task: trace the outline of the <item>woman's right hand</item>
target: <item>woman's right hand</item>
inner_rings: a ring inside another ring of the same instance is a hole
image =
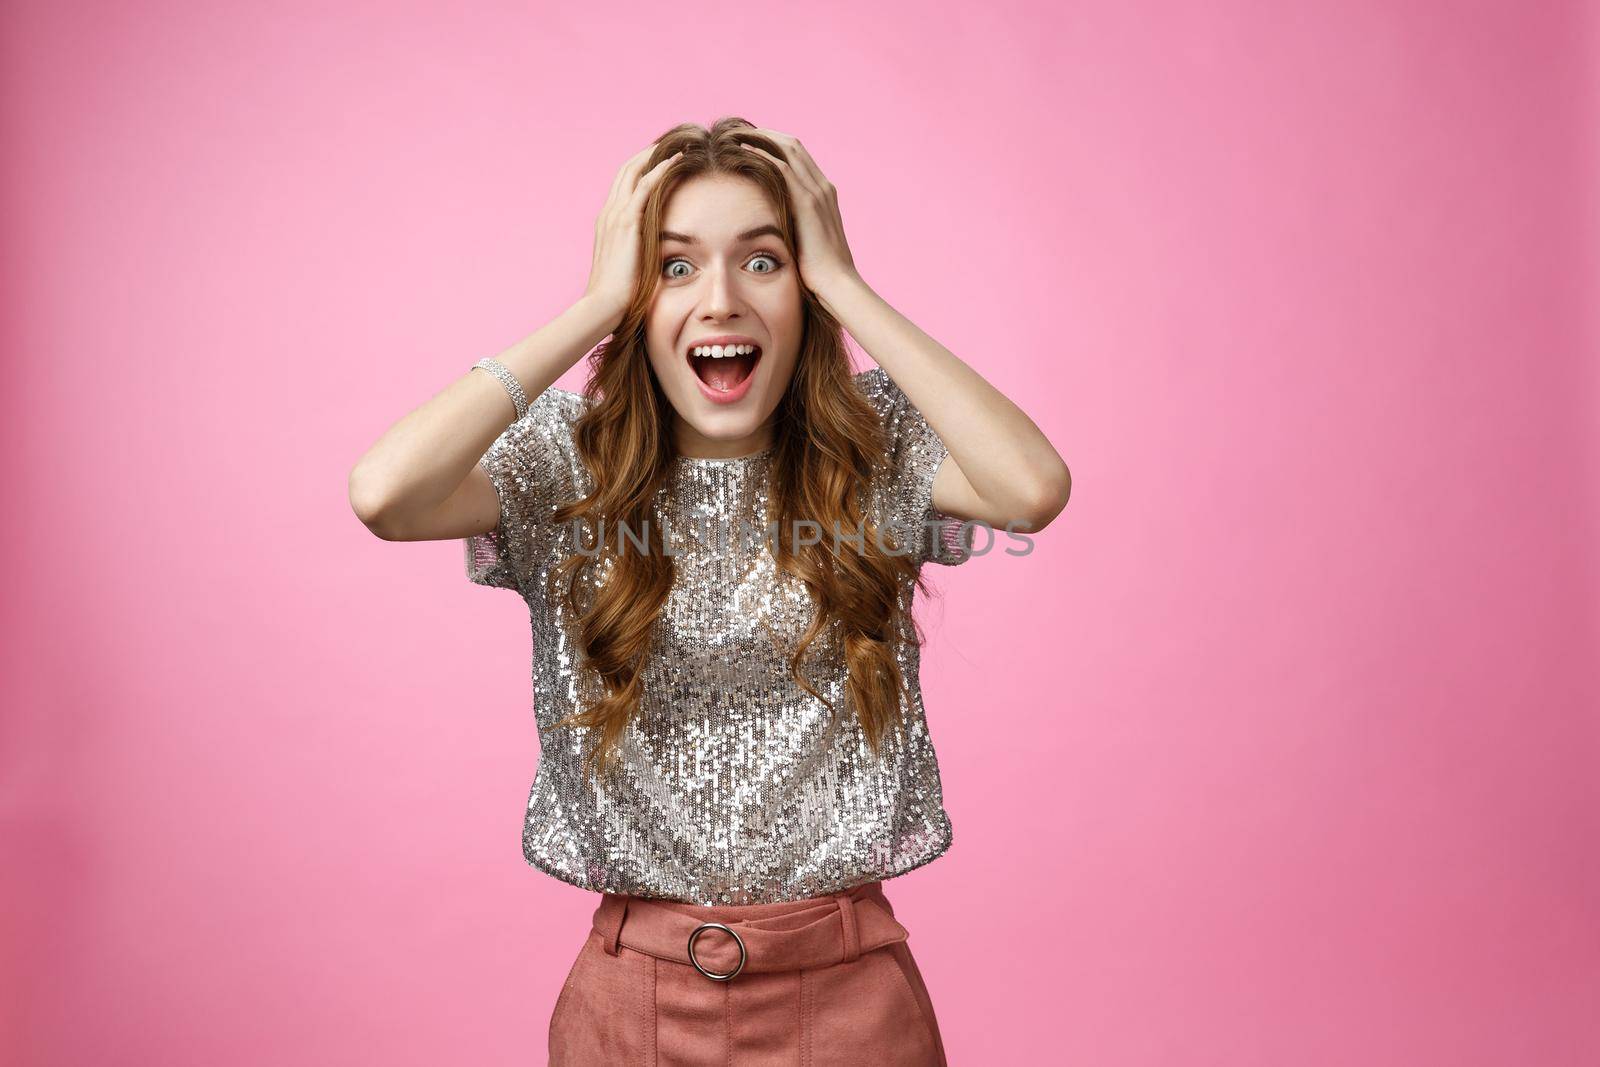
[[[632,298],[639,265],[642,209],[646,199],[669,167],[682,153],[667,157],[641,176],[641,171],[656,146],[652,143],[627,161],[616,175],[608,199],[597,220],[594,252],[590,277],[584,296],[606,310],[607,316],[619,322]]]

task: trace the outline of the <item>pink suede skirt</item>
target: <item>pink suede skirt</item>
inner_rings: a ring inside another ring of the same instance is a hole
[[[931,999],[907,944],[908,931],[896,921],[878,880],[832,895],[778,903],[716,907],[606,893],[554,1007],[549,1030],[549,1063],[554,1067],[666,1067],[867,1064],[884,1067],[944,1067],[946,1059]]]

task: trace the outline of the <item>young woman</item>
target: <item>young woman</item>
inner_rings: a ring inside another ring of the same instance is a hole
[[[1047,439],[1015,404],[881,300],[854,269],[833,188],[796,138],[729,117],[710,127],[677,126],[620,168],[598,223],[589,287],[571,309],[496,359],[483,361],[386,433],[351,472],[351,503],[367,527],[388,540],[464,538],[469,579],[520,593],[534,623],[532,679],[542,752],[522,835],[529,864],[602,897],[552,1014],[548,1035],[551,1064],[945,1063],[934,1007],[881,883],[941,856],[953,839],[918,686],[920,635],[910,613],[924,563],[964,563],[989,526],[993,540],[1042,530],[1068,502],[1070,473]],[[552,383],[609,335],[591,357],[582,393]],[[841,331],[848,330],[880,367],[853,373]]]

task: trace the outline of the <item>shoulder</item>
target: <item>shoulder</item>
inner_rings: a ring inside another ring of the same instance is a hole
[[[904,403],[905,397],[891,377],[880,367],[873,367],[854,374],[852,380],[857,390],[869,403],[882,420],[891,420],[896,412]]]
[[[925,420],[901,388],[888,373],[879,366],[852,375],[855,386],[873,409],[887,432],[896,440],[909,436],[916,437],[927,432]]]
[[[894,387],[893,381],[881,367],[873,367],[853,374],[852,379],[857,389],[869,398],[882,395]]]
[[[550,386],[529,404],[528,418],[533,418],[536,413],[544,418],[566,423],[575,422],[587,409],[589,402],[588,397],[583,393]]]
[[[564,445],[570,440],[573,427],[587,409],[589,402],[585,394],[552,386],[546,389],[530,402],[526,414],[509,425],[505,435],[511,441],[528,441],[540,438],[551,444]]]
[[[566,465],[576,450],[573,437],[574,426],[587,409],[588,400],[585,394],[551,386],[531,400],[524,415],[510,423],[489,448],[480,462],[492,477],[499,471],[514,469],[525,473],[541,464]]]

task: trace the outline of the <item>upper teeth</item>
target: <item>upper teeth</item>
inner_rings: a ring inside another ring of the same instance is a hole
[[[722,358],[738,355],[752,354],[757,348],[753,345],[741,344],[739,345],[721,345],[697,346],[691,350],[693,355],[699,357]]]

